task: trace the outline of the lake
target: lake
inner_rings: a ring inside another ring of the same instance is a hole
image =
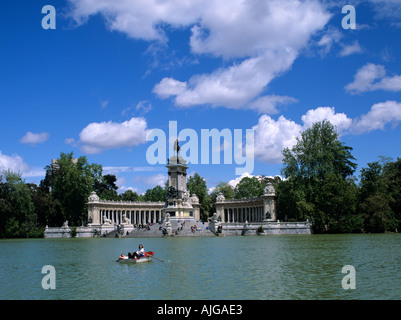
[[[401,234],[349,234],[343,235],[295,235],[231,237],[155,238],[138,239],[134,238],[34,239],[0,240],[0,299],[138,299],[143,300],[196,299],[219,300],[300,299],[401,299]],[[141,242],[146,250],[155,252],[155,256],[163,261],[154,260],[150,263],[136,264],[121,264],[115,261],[120,254],[135,251]],[[47,274],[41,271],[45,265],[54,266],[56,289],[43,289],[42,280]],[[355,268],[355,289],[345,290],[342,285],[342,279],[352,273],[342,273],[342,268],[347,265]]]

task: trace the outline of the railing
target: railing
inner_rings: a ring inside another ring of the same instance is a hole
[[[156,202],[146,201],[148,202],[140,201],[124,201],[106,200],[99,200],[95,202],[92,203],[97,203],[113,205],[128,205],[133,206],[131,205],[142,206],[147,206],[156,205],[158,206],[163,205],[166,203],[161,201]]]

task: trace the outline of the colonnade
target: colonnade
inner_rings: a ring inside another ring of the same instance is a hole
[[[118,224],[127,223],[124,220],[124,214],[129,221],[131,225],[140,224],[156,223],[162,220],[162,214],[161,209],[149,209],[133,210],[103,209],[99,209],[100,217],[100,225],[108,222],[112,224]],[[109,221],[104,220],[108,219]]]
[[[265,215],[264,217],[263,205],[260,206],[242,207],[224,208],[224,222],[234,223],[255,222],[260,222],[266,219]]]
[[[220,193],[216,199],[216,214],[222,223],[236,223],[272,221],[276,221],[276,196],[274,190],[271,185],[268,185],[265,190],[264,194],[260,197],[255,198],[237,199],[225,199],[224,195]]]

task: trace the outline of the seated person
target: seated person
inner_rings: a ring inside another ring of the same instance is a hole
[[[128,253],[128,257],[132,259],[137,258],[144,257],[145,253],[144,249],[142,244],[139,245],[139,250],[135,252],[134,252],[131,254],[132,253]]]

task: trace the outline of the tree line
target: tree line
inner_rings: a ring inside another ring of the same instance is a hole
[[[217,194],[221,193],[228,199],[252,198],[261,196],[267,183],[271,182],[275,187],[277,196],[277,218],[282,221],[311,221],[315,233],[342,233],[398,231],[401,226],[401,158],[396,161],[383,157],[360,170],[359,181],[355,175],[357,165],[352,154],[352,148],[340,142],[338,133],[330,122],[322,120],[300,134],[295,147],[283,149],[283,159],[282,178],[278,177],[272,178],[264,176],[242,178],[235,187],[225,182],[220,182],[210,193],[204,178],[196,173],[188,178],[187,187],[191,195],[196,194],[200,203],[201,220],[205,221],[214,213]],[[4,170],[0,175],[0,238],[43,237],[45,226],[61,226],[66,219],[72,227],[87,224],[87,200],[90,193],[95,190],[101,200],[130,201],[164,201],[168,184],[148,189],[144,194],[139,195],[130,189],[119,195],[116,175],[104,174],[101,165],[88,162],[86,157],[74,158],[72,153],[61,153],[59,159],[46,167],[46,175],[39,185],[24,182],[20,173]]]

